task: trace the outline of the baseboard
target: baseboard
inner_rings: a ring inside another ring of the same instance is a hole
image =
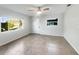
[[[69,43],[78,54],[79,56],[79,52],[75,47],[66,37],[67,36],[64,36],[65,40]]]
[[[64,37],[64,35],[50,35],[46,34],[36,33],[30,33],[33,34],[43,35],[52,36],[59,36]]]
[[[31,33],[28,34],[23,36],[13,40],[8,41],[5,43],[0,44],[0,46],[3,46],[10,43],[15,41],[19,39],[21,39],[27,36],[31,35]]]

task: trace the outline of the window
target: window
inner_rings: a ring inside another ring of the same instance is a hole
[[[53,25],[57,25],[58,23],[57,24],[58,20],[57,18],[55,19],[53,19],[47,20],[47,26]]]
[[[1,32],[13,30],[15,30],[21,27],[22,26],[22,22],[19,18],[11,17],[0,17],[1,30]]]

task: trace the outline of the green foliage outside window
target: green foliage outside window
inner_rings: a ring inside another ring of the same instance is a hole
[[[14,25],[13,23],[8,22],[8,30],[13,29]]]
[[[14,30],[20,28],[22,25],[22,21],[20,19],[14,18],[7,18],[9,19],[5,22],[1,23],[1,30],[0,28],[1,32],[12,30]]]

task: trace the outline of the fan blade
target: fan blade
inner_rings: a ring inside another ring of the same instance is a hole
[[[42,10],[46,11],[50,9],[49,8],[45,8]]]
[[[27,10],[30,11],[35,11],[33,10]]]

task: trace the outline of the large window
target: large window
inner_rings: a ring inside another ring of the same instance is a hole
[[[1,30],[1,32],[13,30],[20,28],[22,26],[22,22],[21,19],[14,17],[0,17]]]

